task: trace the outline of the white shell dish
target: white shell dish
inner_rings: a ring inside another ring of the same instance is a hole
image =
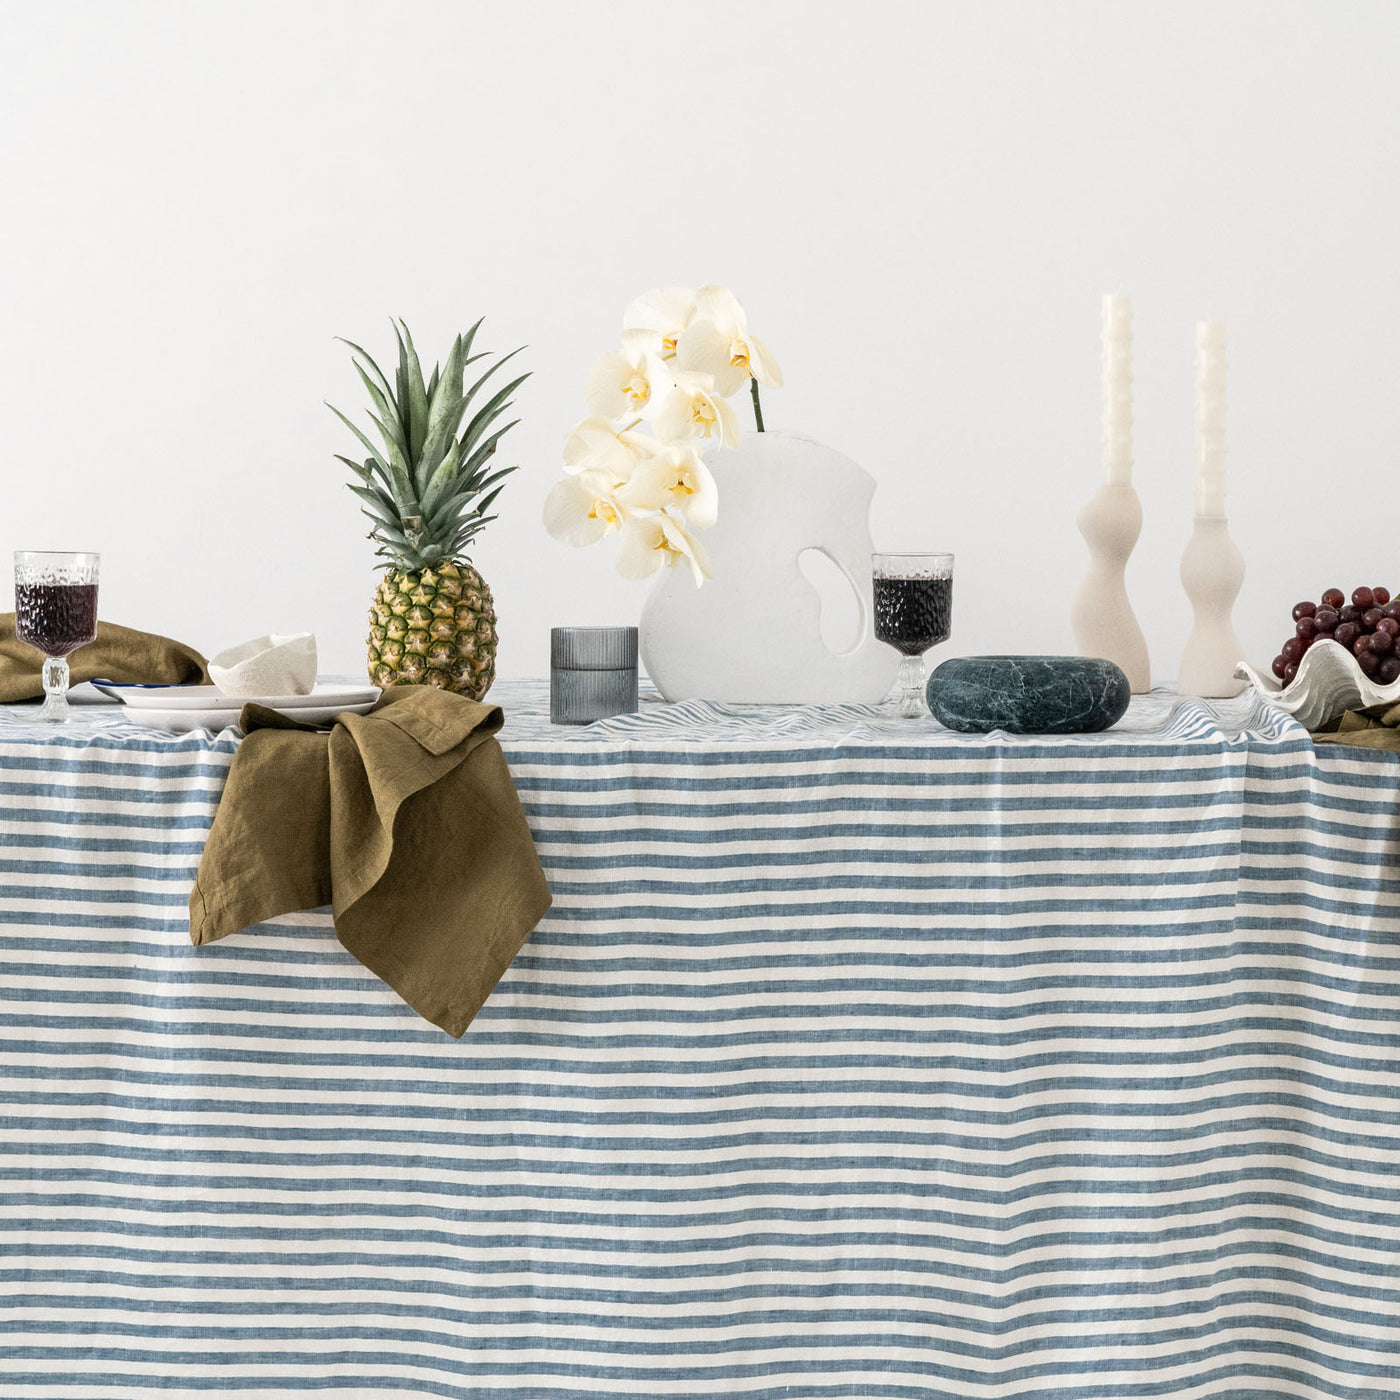
[[[1327,640],[1314,643],[1304,655],[1293,681],[1283,688],[1271,673],[1265,676],[1243,661],[1238,664],[1235,674],[1250,681],[1259,693],[1311,731],[1348,709],[1400,702],[1400,680],[1381,686],[1363,674],[1353,654],[1337,642]]]

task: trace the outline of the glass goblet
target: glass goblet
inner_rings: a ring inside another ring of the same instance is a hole
[[[45,701],[33,718],[44,722],[65,722],[74,718],[65,696],[69,687],[68,655],[94,640],[96,634],[99,554],[78,552],[16,551],[14,556],[15,624],[16,637],[37,649],[44,657],[42,668]]]
[[[937,552],[933,553],[877,553],[872,556],[875,632],[877,639],[895,648],[902,655],[901,665],[893,687],[880,708],[885,713],[913,719],[928,717],[924,652],[950,636],[952,606],[953,554]]]

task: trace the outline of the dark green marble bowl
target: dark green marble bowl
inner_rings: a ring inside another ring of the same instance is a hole
[[[949,729],[976,734],[999,730],[1019,734],[1066,734],[1099,732],[1114,725],[1128,709],[1131,687],[1123,671],[1112,662],[1097,658],[1054,656],[987,656],[949,659],[938,666],[927,682],[927,699],[933,715]]]

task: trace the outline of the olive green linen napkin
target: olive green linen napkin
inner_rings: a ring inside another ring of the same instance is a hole
[[[331,904],[338,941],[418,1012],[454,1037],[461,1036],[552,900],[496,733],[503,722],[502,710],[427,687],[389,688],[369,715],[341,714],[328,735],[250,703],[239,718],[246,736],[235,756],[189,901],[191,941],[202,945],[278,915]]]
[[[95,641],[74,652],[69,659],[71,680],[73,684],[99,677],[116,681],[181,684],[203,684],[209,681],[204,658],[190,646],[162,637],[99,620]],[[15,613],[0,614],[0,704],[35,699],[43,696],[41,654],[15,636]]]
[[[1347,711],[1325,731],[1319,731],[1312,734],[1315,743],[1329,743],[1385,749],[1400,752],[1400,704],[1381,704]]]

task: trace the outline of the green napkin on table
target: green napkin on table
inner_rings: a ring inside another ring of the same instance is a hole
[[[69,661],[72,684],[99,677],[116,681],[182,684],[203,684],[209,681],[204,658],[190,647],[171,639],[100,621],[94,641],[71,654]],[[15,613],[0,614],[0,704],[39,698],[43,696],[41,653],[15,636]]]
[[[1384,749],[1400,752],[1400,704],[1388,703],[1346,711],[1327,731],[1313,732],[1312,737],[1315,743],[1330,743]]]
[[[389,688],[369,715],[341,714],[328,735],[251,703],[239,718],[246,736],[234,759],[189,901],[191,942],[200,945],[287,912],[332,905],[338,941],[426,1019],[457,1037],[463,1033],[552,900],[496,733],[503,722],[502,711],[428,686]]]

